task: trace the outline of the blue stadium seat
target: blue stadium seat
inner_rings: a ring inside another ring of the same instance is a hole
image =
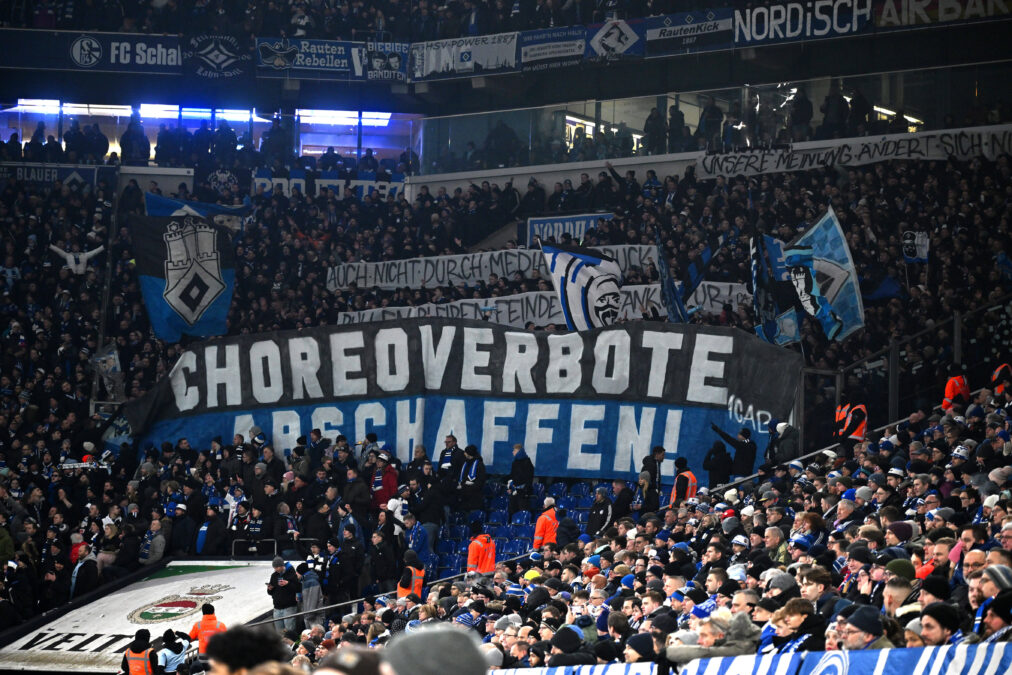
[[[509,500],[508,496],[504,495],[498,495],[500,496],[493,497],[490,503],[490,509],[498,511],[499,510],[504,511],[508,510],[509,506]]]
[[[492,529],[491,535],[495,538],[509,539],[513,537],[512,526],[510,525],[501,525],[490,528]]]
[[[545,484],[538,482],[532,483],[532,493],[540,497],[544,497],[545,493]]]
[[[541,512],[543,505],[544,497],[536,495],[532,495],[529,499],[529,510],[533,512]]]
[[[519,511],[513,515],[511,519],[511,523],[515,525],[527,525],[532,522],[531,513],[527,511]]]
[[[557,505],[558,507],[568,512],[576,509],[578,504],[577,498],[569,496],[559,498]]]
[[[437,559],[438,563],[438,567],[443,568],[447,568],[451,566],[451,559],[456,555],[452,553],[440,553]]]
[[[587,522],[589,517],[589,511],[576,511],[573,515],[574,520],[579,524],[583,524]]]
[[[485,522],[487,515],[485,511],[480,509],[476,509],[468,512],[467,517],[467,522],[470,523],[474,522],[483,523]]]
[[[439,528],[438,534],[438,539],[452,539],[453,537],[450,525],[444,525]]]
[[[664,507],[669,505],[670,501],[670,496],[671,488],[662,486],[659,497],[659,503],[660,507]]]
[[[451,525],[466,525],[467,521],[466,514],[461,512],[454,511],[451,512],[449,521]]]
[[[570,488],[569,495],[577,497],[584,497],[590,495],[590,487],[588,483],[582,481],[577,483]]]
[[[490,513],[487,522],[491,525],[500,525],[509,521],[509,514],[504,510],[495,510]]]
[[[576,508],[579,510],[589,510],[592,506],[595,498],[591,495],[581,496],[578,500]]]
[[[445,538],[439,540],[436,544],[435,552],[441,555],[453,553],[456,547],[456,544],[454,540]]]
[[[567,495],[567,486],[562,481],[557,481],[548,488],[547,495],[558,499]]]
[[[470,538],[470,528],[466,525],[456,525],[451,528],[452,539],[468,541]]]
[[[532,524],[518,526],[521,528],[518,532],[518,538],[525,543],[532,541],[534,536],[535,531],[536,527]]]

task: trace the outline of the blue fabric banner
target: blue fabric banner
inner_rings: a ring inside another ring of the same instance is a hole
[[[0,42],[5,46],[0,52],[0,68],[55,70],[176,75],[182,74],[182,57],[178,35],[162,36],[146,34],[0,29]]]
[[[872,31],[874,27],[873,0],[822,0],[818,2],[782,2],[770,5],[766,4],[749,5],[734,12],[734,42],[737,47],[817,39],[851,36]]]
[[[1010,672],[1012,668],[1012,649],[1008,649],[1008,643],[997,643],[921,648],[901,648],[878,650],[839,651],[806,653],[798,675],[907,675],[925,673],[936,675],[998,675]]]
[[[796,249],[811,248],[813,270],[813,279],[820,295],[826,299],[841,322],[841,327],[834,339],[843,340],[864,326],[864,311],[857,274],[842,227],[831,206],[822,219],[789,246]]]
[[[75,192],[95,188],[100,182],[104,182],[111,188],[115,188],[118,168],[110,166],[17,163],[0,163],[0,187],[8,181],[15,181],[34,190],[45,190],[52,189],[57,181]]]
[[[562,241],[563,234],[569,234],[575,242],[581,242],[588,230],[597,228],[601,221],[609,221],[614,217],[614,213],[588,213],[575,215],[528,218],[526,240],[527,246],[532,246],[536,243],[536,239],[547,240],[551,238],[558,242]]]
[[[325,80],[406,81],[410,46],[406,43],[382,42],[353,42],[288,38],[256,38],[257,60],[257,76],[264,78],[301,78]]]
[[[644,19],[645,53],[647,57],[658,57],[671,55],[730,49],[734,47],[734,18],[731,8],[717,8],[712,10],[693,12],[687,12]]]
[[[695,472],[712,442],[710,422],[733,434],[747,425],[762,446],[770,417],[784,418],[793,407],[802,357],[732,329],[668,323],[631,322],[579,333],[524,332],[479,321],[422,318],[224,338],[196,344],[181,355],[170,375],[124,409],[139,446],[187,436],[198,448],[219,435],[228,438],[258,425],[278,451],[293,448],[298,437],[317,427],[330,439],[341,433],[357,441],[373,431],[406,462],[418,442],[432,449],[448,432],[479,447],[489,471],[509,472],[513,444],[522,443],[541,475],[584,477],[620,476],[634,479],[652,446],[663,445],[668,451],[661,473],[669,480],[674,476],[674,458],[684,455]]]

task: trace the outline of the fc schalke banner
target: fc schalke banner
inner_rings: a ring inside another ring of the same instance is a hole
[[[518,32],[491,35],[441,40],[413,44],[411,48],[411,80],[418,81],[480,76],[513,72],[518,70],[516,49]]]
[[[715,155],[701,155],[696,161],[696,177],[703,179],[730,176],[799,171],[837,166],[859,166],[887,160],[944,160],[952,157],[963,160],[982,156],[992,161],[1002,154],[1012,153],[1012,126],[1008,124],[941,131],[933,131],[872,137],[797,143],[786,149],[759,150]]]
[[[415,306],[388,307],[339,313],[337,324],[350,324],[391,320],[399,318],[438,317],[461,319],[484,320],[500,325],[526,329],[530,324],[539,330],[549,325],[565,325],[565,321],[557,292],[535,291],[484,299],[466,299],[438,304],[431,303]],[[666,312],[660,297],[660,285],[625,285],[619,289],[620,301],[617,317],[619,321],[641,319],[644,313],[653,316],[664,317]]]
[[[181,62],[179,37],[142,34],[0,29],[0,42],[5,46],[0,52],[0,68],[40,70],[54,70],[181,75]]]
[[[535,270],[546,280],[548,273],[540,251],[532,249],[513,249],[467,254],[408,259],[374,263],[350,263],[329,267],[327,278],[327,289],[333,291],[348,287],[354,283],[360,288],[378,287],[387,290],[406,287],[417,288],[433,288],[437,286],[454,286],[462,282],[469,285],[488,279],[491,274],[509,278],[518,273],[529,278]],[[650,264],[656,264],[656,247],[637,245],[596,247],[602,253],[616,259],[623,274],[633,267],[642,268]]]
[[[590,213],[585,214],[528,218],[527,225],[526,242],[527,246],[533,246],[538,238],[546,240],[551,238],[560,243],[563,234],[568,234],[576,241],[581,241],[589,229],[596,229],[600,222],[610,220],[614,217],[614,213]]]
[[[373,431],[406,461],[416,443],[435,448],[447,433],[479,447],[490,472],[508,472],[513,444],[522,442],[539,472],[580,477],[637,476],[643,459],[656,444],[668,448],[665,476],[673,476],[673,458],[684,455],[696,471],[712,441],[710,422],[734,434],[746,423],[762,432],[771,417],[785,418],[793,407],[802,362],[799,354],[769,345],[736,329],[641,321],[578,333],[520,332],[485,323],[429,318],[370,324],[357,327],[327,327],[226,338],[200,343],[181,355],[170,374],[141,398],[126,404],[125,415],[141,444],[185,437],[199,448],[216,436],[229,437],[259,425],[277,450],[294,448],[297,438],[319,427],[328,438],[340,433],[356,440]]]
[[[272,601],[265,591],[251,593],[251,589],[262,589],[273,571],[268,561],[252,562],[216,561],[184,562],[174,561],[144,579],[75,609],[14,641],[0,650],[0,670],[90,673],[112,673],[118,670],[124,651],[138,629],[147,628],[151,634],[157,651],[166,628],[188,633],[201,616],[201,606],[205,603],[213,603],[219,616],[230,626],[250,622],[271,611]]]
[[[404,43],[360,42],[279,38],[256,38],[257,60],[257,76],[267,78],[297,78],[327,80],[357,80],[404,81],[406,76],[409,45]]]
[[[52,189],[57,181],[74,192],[96,188],[102,181],[115,188],[118,168],[110,166],[59,164],[5,163],[0,163],[0,187],[9,182],[17,182],[38,192]]]

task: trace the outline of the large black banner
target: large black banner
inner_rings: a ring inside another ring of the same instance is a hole
[[[415,443],[441,448],[437,440],[451,432],[463,443],[477,444],[491,469],[508,472],[513,444],[522,442],[542,472],[571,476],[635,475],[652,445],[664,445],[668,450],[667,475],[673,475],[673,458],[684,454],[697,469],[713,440],[710,422],[736,433],[743,425],[754,428],[761,444],[770,417],[786,418],[792,409],[801,366],[800,356],[733,329],[637,322],[587,332],[562,334],[523,332],[481,322],[429,318],[221,339],[198,344],[183,354],[169,376],[144,397],[127,405],[126,415],[135,432],[154,442],[186,436],[199,447],[219,435],[227,438],[259,425],[277,449],[293,448],[296,438],[320,427],[332,439],[338,432],[359,440],[373,430],[406,461]]]

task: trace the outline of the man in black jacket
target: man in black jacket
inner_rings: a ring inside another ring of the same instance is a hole
[[[298,595],[301,591],[301,584],[295,571],[292,567],[286,564],[283,558],[276,556],[272,562],[273,572],[268,583],[267,593],[272,596],[274,608],[273,612],[274,626],[279,633],[288,630],[296,630],[296,617],[290,615],[297,613],[298,601]]]
[[[625,481],[620,479],[614,479],[613,484],[614,497],[613,501],[612,518],[613,522],[621,519],[630,515],[631,511],[631,505],[633,497],[633,493],[629,488]]]
[[[372,535],[371,539],[373,547],[371,554],[372,579],[377,585],[381,593],[392,592],[396,586],[397,572],[397,564],[392,547],[385,539],[384,535],[377,529]]]
[[[708,472],[709,478],[709,488],[711,489],[729,482],[732,468],[733,461],[731,456],[727,451],[723,442],[715,441],[705,457],[703,463],[703,469]]]
[[[589,511],[587,524],[586,533],[593,538],[600,538],[613,521],[613,508],[612,503],[607,494],[607,489],[603,487],[599,487],[595,492],[594,501]]]
[[[663,446],[658,445],[653,447],[650,455],[643,459],[641,471],[647,471],[650,475],[650,484],[656,488],[660,485],[661,467],[666,450]]]
[[[224,524],[218,515],[218,508],[213,505],[207,505],[205,515],[205,521],[196,532],[192,552],[198,555],[206,557],[217,557],[229,555],[227,531]]]
[[[735,439],[711,422],[711,429],[735,450],[735,454],[732,465],[730,477],[741,477],[751,475],[754,471],[757,449],[755,442],[751,438],[751,430],[743,427]]]
[[[521,444],[514,444],[513,449],[513,460],[511,466],[509,483],[508,483],[510,498],[510,514],[526,508],[534,480],[534,466]]]

